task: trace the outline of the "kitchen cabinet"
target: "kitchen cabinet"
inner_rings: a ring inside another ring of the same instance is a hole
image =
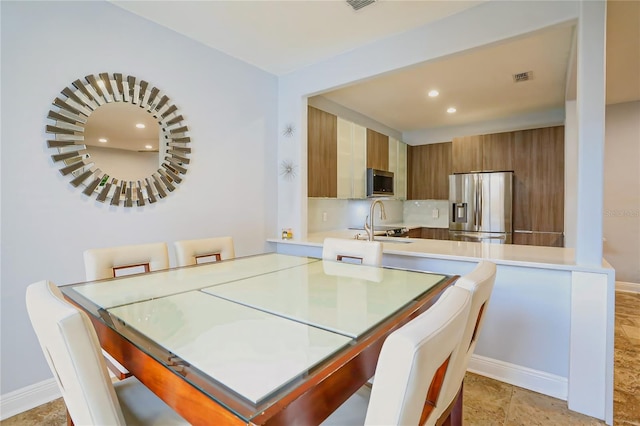
[[[434,239],[441,240],[449,240],[449,230],[446,228],[439,228],[421,227],[419,228],[413,228],[408,231],[407,236],[410,238]]]
[[[339,117],[337,119],[337,198],[342,199],[366,199],[366,128]]]
[[[422,238],[422,229],[424,228],[411,228],[413,229],[409,229],[407,233],[407,237],[412,238]]]
[[[452,173],[464,173],[475,172],[483,170],[482,136],[478,135],[466,136],[452,139]]]
[[[563,234],[559,233],[526,232],[519,232],[517,231],[513,233],[512,240],[512,244],[556,247],[564,247],[564,239]]]
[[[414,200],[424,200],[429,199],[448,200],[449,196],[448,182],[448,178],[452,171],[452,142],[441,143],[413,146],[407,146],[407,199]]]
[[[389,137],[389,171],[394,173],[394,198],[400,200],[407,200],[407,145],[404,143],[393,138]]]
[[[389,170],[389,137],[371,129],[367,129],[367,168],[372,168],[387,171]]]
[[[522,244],[545,245],[554,245],[561,241],[564,225],[564,125],[546,128],[526,130],[514,132],[515,147],[514,152],[514,242],[520,240]],[[538,235],[527,235],[527,233],[545,233]],[[523,234],[516,238],[516,234]]]
[[[514,155],[515,132],[506,132],[502,133],[454,138],[452,142],[452,173],[467,173],[481,171],[508,171],[514,169],[513,159]]]
[[[502,133],[481,135],[482,166],[481,171],[507,171],[514,170],[514,156],[515,132],[506,132]]]
[[[422,227],[422,233],[421,238],[426,239],[449,240],[449,229],[445,228],[436,228]]]
[[[308,113],[308,197],[337,197],[337,117],[334,115],[309,106]]]

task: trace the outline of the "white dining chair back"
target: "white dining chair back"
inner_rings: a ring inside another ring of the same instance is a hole
[[[375,266],[380,266],[382,263],[382,244],[378,241],[367,241],[352,239],[330,238],[325,238],[323,244],[322,258],[325,260],[338,261],[342,261],[352,263],[360,263],[364,265]]]
[[[119,276],[160,270],[169,268],[169,257],[166,243],[156,243],[102,248],[86,249],[83,254],[86,280],[91,281],[111,278]],[[102,351],[109,369],[116,378],[123,379],[130,376],[130,372],[116,360],[105,351]]]
[[[174,242],[177,266],[186,266],[235,258],[235,252],[233,238],[229,236],[221,237],[178,241]]]
[[[497,271],[496,265],[488,261],[481,261],[471,272],[460,277],[455,283],[455,287],[465,289],[471,293],[471,303],[470,312],[461,338],[461,349],[452,360],[452,379],[443,390],[445,401],[444,406],[439,407],[438,415],[441,416],[455,400],[461,388],[470,359],[475,349],[479,332],[481,330],[494,285]]]
[[[87,315],[66,301],[60,291],[52,282],[41,281],[28,286],[26,293],[26,302],[28,314],[44,355],[61,392],[70,417],[74,424],[79,425],[187,424],[187,422],[133,377],[114,384],[110,380],[102,354],[96,333]]]
[[[155,243],[114,247],[89,249],[84,251],[84,260],[86,280],[91,281],[125,275],[129,273],[147,272],[160,270],[169,268],[169,259],[167,245],[164,243]]]
[[[435,408],[443,403],[442,390],[451,376],[451,360],[456,356],[470,308],[471,298],[470,292],[460,287],[450,286],[432,307],[391,334],[385,341],[381,350],[375,372],[375,379],[367,405],[362,402],[367,400],[360,391],[341,406],[322,425],[432,425],[436,424]],[[366,414],[361,412],[366,405]]]

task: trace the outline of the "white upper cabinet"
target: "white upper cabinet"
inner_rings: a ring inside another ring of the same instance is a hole
[[[406,144],[391,137],[389,137],[389,171],[394,172],[394,182],[395,186],[394,191],[394,199],[406,200],[407,194],[407,148]]]
[[[366,128],[339,117],[337,119],[337,198],[342,199],[366,199]]]

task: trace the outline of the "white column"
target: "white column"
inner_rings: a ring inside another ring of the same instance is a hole
[[[576,261],[579,265],[602,266],[603,206],[603,176],[605,97],[605,50],[606,2],[601,0],[582,0],[580,4],[578,29],[577,86],[578,157],[578,185],[576,243]]]
[[[615,285],[613,274],[607,274],[573,271],[572,275],[571,296],[571,326],[568,395],[568,409],[605,420],[609,425],[613,424],[613,383],[614,317],[615,303],[614,299]]]

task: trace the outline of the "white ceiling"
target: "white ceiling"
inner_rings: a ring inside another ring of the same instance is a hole
[[[573,27],[564,26],[431,62],[372,79],[321,95],[399,131],[466,124],[563,106],[567,91],[567,70],[570,63]],[[281,75],[400,32],[406,31],[477,5],[483,1],[381,0],[356,12],[345,1],[331,0],[303,1],[118,1],[114,4],[189,37],[274,74]],[[640,99],[640,1],[609,1],[607,32],[607,104]],[[511,74],[533,70],[533,80],[514,85]],[[434,99],[426,98],[426,90],[437,88],[442,94]],[[448,106],[455,106],[458,111],[454,114],[445,113]],[[569,90],[572,83],[569,72]]]
[[[323,94],[323,97],[402,132],[442,126],[454,126],[563,107],[565,98],[566,72],[570,57],[574,29],[571,25],[541,32],[532,36],[513,40],[427,63]],[[532,71],[533,79],[515,84],[513,74]],[[433,88],[441,93],[436,97],[431,98],[426,95]],[[446,110],[450,107],[455,107],[457,111],[450,115]]]
[[[334,0],[294,1],[289,0],[225,1],[131,1],[113,0],[110,2],[120,7],[274,74],[281,75],[348,51],[399,32],[403,32],[456,13],[481,3],[483,1],[391,0],[382,0],[356,11],[344,1]]]

